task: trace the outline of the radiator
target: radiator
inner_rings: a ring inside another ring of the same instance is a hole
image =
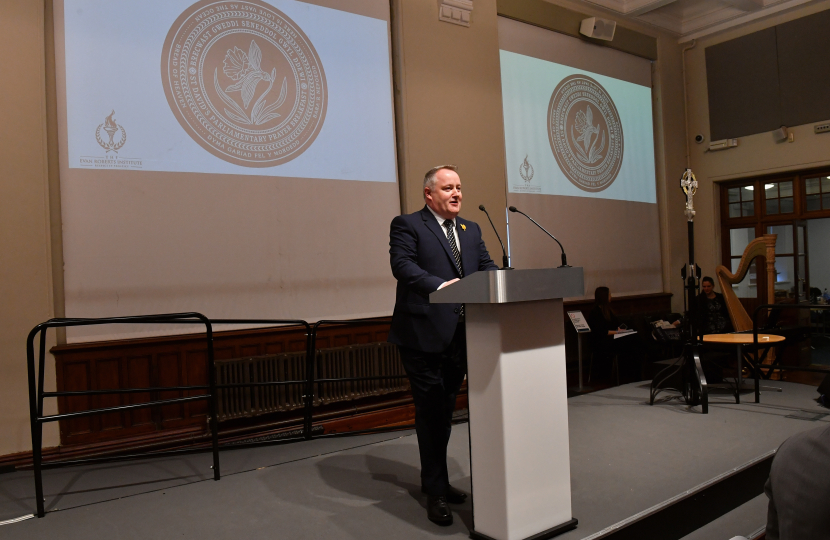
[[[315,378],[388,377],[405,374],[396,346],[388,343],[362,344],[318,350],[315,359]],[[304,384],[225,389],[218,389],[217,412],[219,421],[298,409],[304,406],[303,394]],[[273,355],[249,357],[215,361],[216,384],[305,380],[305,351]],[[369,381],[345,381],[314,385],[314,405],[317,406],[408,390],[409,384],[406,378],[381,379]]]

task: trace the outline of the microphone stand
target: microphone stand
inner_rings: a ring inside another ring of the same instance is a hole
[[[681,269],[681,275],[684,280],[685,321],[683,325],[685,341],[682,354],[673,364],[663,369],[655,376],[650,385],[650,404],[653,405],[657,395],[664,390],[676,390],[682,394],[687,404],[693,406],[701,404],[703,414],[708,414],[708,393],[707,382],[702,368],[699,351],[698,306],[698,294],[701,271],[694,261],[694,215],[693,199],[698,187],[698,183],[690,168],[686,168],[680,182],[681,188],[686,196],[685,215],[687,219],[689,262]],[[679,373],[681,374],[681,389],[669,387],[670,379]]]
[[[509,270],[514,269],[509,266],[509,260],[503,243],[496,228],[493,223],[488,213],[483,204],[479,205],[479,210],[483,211],[486,215],[500,243],[503,253],[503,270]]]
[[[532,218],[523,212],[519,210],[514,206],[510,206],[509,209],[511,212],[518,213],[522,214],[538,227],[556,242],[559,246],[561,250],[561,264],[559,268],[568,267],[566,255],[563,247],[561,243],[558,239],[549,232]]]

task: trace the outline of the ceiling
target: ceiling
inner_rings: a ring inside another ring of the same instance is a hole
[[[579,0],[583,2],[610,10],[613,14],[655,26],[678,35],[680,42],[688,41],[798,6],[814,2],[816,0]]]

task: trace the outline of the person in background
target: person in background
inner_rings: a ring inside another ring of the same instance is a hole
[[[634,359],[626,364],[628,374],[636,377],[636,373],[639,373],[640,360],[637,356],[639,343],[634,335],[615,339],[615,335],[627,331],[626,327],[615,314],[610,305],[612,296],[608,287],[600,286],[595,289],[595,305],[588,317],[588,323],[591,329],[591,333],[595,359],[607,362],[614,356],[624,356]]]
[[[733,331],[731,320],[727,308],[725,299],[723,295],[714,291],[714,282],[713,278],[706,276],[701,281],[701,292],[698,298],[698,310],[699,328],[701,334],[713,334],[728,333]]]
[[[765,486],[765,492],[769,500],[766,533],[766,540],[825,540],[830,538],[830,457],[830,425],[794,434],[780,446],[773,460],[768,481]]]

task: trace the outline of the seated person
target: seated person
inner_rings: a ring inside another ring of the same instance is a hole
[[[602,286],[595,289],[595,304],[587,319],[588,324],[591,329],[591,339],[594,349],[594,359],[601,361],[609,361],[614,355],[618,356],[619,367],[624,365],[619,357],[624,356],[633,360],[626,363],[628,376],[638,378],[640,373],[642,355],[639,341],[633,335],[615,340],[614,335],[625,331],[626,327],[621,322],[610,307],[611,295],[609,288]]]
[[[733,331],[733,327],[731,321],[723,295],[714,291],[714,280],[708,276],[701,279],[701,287],[702,291],[698,296],[698,321],[700,334],[713,334],[728,333]]]

